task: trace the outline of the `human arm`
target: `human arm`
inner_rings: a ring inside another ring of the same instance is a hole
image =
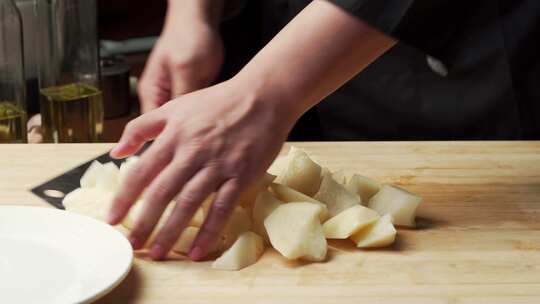
[[[168,203],[175,198],[177,204],[163,228],[158,234],[149,253],[154,259],[161,259],[166,255],[201,203],[211,193],[216,193],[215,200],[190,252],[190,258],[198,260],[207,255],[233,209],[240,192],[261,176],[277,154],[293,124],[305,111],[332,92],[395,44],[394,40],[326,1],[318,0],[312,2],[297,16],[231,80],[180,97],[132,121],[126,129],[119,143],[111,153],[115,157],[124,157],[135,153],[146,140],[156,139],[153,145],[145,152],[136,166],[132,177],[124,184],[114,200],[109,219],[110,224],[119,223],[144,188],[148,187],[144,209],[129,237],[135,248],[140,248],[151,232]]]
[[[151,53],[138,85],[138,93],[140,100],[142,113],[145,113],[162,105],[175,97],[210,85],[218,75],[223,59],[223,47],[218,28],[225,0],[169,0],[166,18],[163,30],[154,48]]]

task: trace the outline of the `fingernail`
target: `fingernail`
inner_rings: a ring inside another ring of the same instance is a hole
[[[154,260],[162,260],[165,255],[165,251],[163,247],[161,245],[157,244],[155,245],[153,245],[149,253],[150,257]]]
[[[141,247],[141,243],[139,239],[135,237],[130,237],[129,239],[129,243],[130,242],[133,249],[139,249]]]
[[[122,146],[122,144],[117,144],[110,152],[111,155],[115,155],[119,153],[122,149],[123,144]]]
[[[204,257],[202,249],[200,247],[196,246],[190,250],[189,255],[190,259],[195,260],[200,260]]]

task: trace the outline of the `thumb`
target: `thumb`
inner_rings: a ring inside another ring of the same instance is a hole
[[[143,146],[145,142],[149,141],[157,137],[165,127],[166,121],[160,109],[157,109],[142,115],[132,120],[127,124],[119,141],[115,147],[110,152],[111,157],[116,158],[123,158],[136,153]]]

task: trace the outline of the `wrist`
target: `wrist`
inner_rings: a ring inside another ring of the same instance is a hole
[[[204,23],[211,26],[216,30],[219,26],[220,21],[223,14],[224,0],[168,0],[168,5],[165,23],[165,28],[166,28],[172,25],[191,23],[193,22],[198,23]]]
[[[253,103],[254,107],[259,108],[274,113],[276,118],[288,129],[292,127],[299,117],[311,107],[303,103],[300,98],[296,98],[285,88],[278,82],[268,77],[257,77],[250,75],[239,74],[227,81],[231,84],[232,89],[243,94],[249,102]]]

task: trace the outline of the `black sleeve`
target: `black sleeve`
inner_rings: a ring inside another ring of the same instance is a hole
[[[415,1],[413,0],[331,0],[333,3],[372,26],[400,40],[398,27]]]

